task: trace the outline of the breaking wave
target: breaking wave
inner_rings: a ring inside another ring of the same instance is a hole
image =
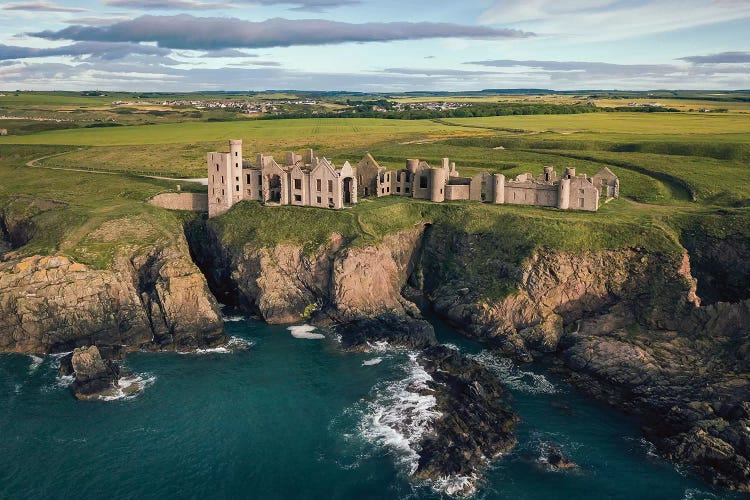
[[[135,398],[156,381],[156,375],[145,373],[143,374],[133,374],[125,376],[119,379],[116,386],[105,394],[100,395],[97,399],[104,401],[126,400],[130,400]]]
[[[313,340],[324,339],[325,335],[318,333],[313,333],[316,329],[316,327],[309,325],[306,324],[302,325],[291,326],[287,328],[291,333],[294,338],[301,339],[306,339]]]
[[[416,353],[410,353],[406,378],[397,381],[384,384],[375,388],[373,401],[366,403],[358,428],[360,434],[367,442],[386,448],[395,454],[398,462],[405,467],[410,476],[416,471],[419,459],[418,448],[422,436],[429,431],[431,423],[442,414],[436,410],[437,401],[426,383],[433,379],[418,363]]]
[[[197,349],[193,351],[180,352],[180,354],[230,354],[239,351],[249,350],[249,349],[256,344],[252,341],[238,337],[232,336],[225,344],[214,348],[201,349]]]
[[[222,318],[224,322],[238,322],[242,321],[246,319],[244,316],[240,315],[230,315],[228,316],[223,316]]]
[[[34,355],[29,355],[31,362],[28,371],[29,375],[35,373],[44,360],[44,358]]]
[[[495,373],[510,388],[523,392],[534,394],[552,394],[558,392],[557,388],[543,375],[521,370],[511,359],[500,356],[490,351],[486,350],[478,354],[470,356]]]

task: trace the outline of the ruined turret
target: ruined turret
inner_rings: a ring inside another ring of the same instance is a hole
[[[433,202],[443,202],[445,198],[444,191],[447,177],[446,170],[442,169],[432,168],[430,171],[430,200]]]
[[[498,204],[505,204],[505,176],[502,174],[494,174],[494,196],[493,203]]]
[[[571,183],[570,178],[565,178],[560,181],[558,188],[558,208],[566,210],[569,209],[570,203],[570,187]],[[572,169],[566,169],[566,175],[568,175],[568,171]]]

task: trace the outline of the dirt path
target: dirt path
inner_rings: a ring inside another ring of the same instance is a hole
[[[208,184],[208,178],[175,178],[142,174],[134,172],[114,171],[65,167],[57,167],[41,165],[38,162],[51,158],[61,156],[85,149],[86,148],[77,148],[79,149],[44,156],[31,160],[25,164],[27,167],[76,172],[110,175],[128,175],[137,177],[178,182],[186,182],[204,185]]]

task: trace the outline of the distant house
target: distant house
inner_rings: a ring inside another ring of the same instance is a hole
[[[8,133],[7,129],[0,129],[0,136],[7,136],[8,134]]]

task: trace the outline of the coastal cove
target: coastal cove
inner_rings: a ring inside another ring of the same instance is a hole
[[[110,401],[78,402],[57,374],[56,356],[0,355],[0,397],[9,403],[0,410],[4,452],[0,456],[0,496],[155,498],[218,497],[309,498],[439,498],[429,485],[415,485],[407,480],[410,456],[401,437],[382,425],[388,409],[399,408],[399,390],[416,373],[407,350],[383,350],[367,353],[344,353],[329,333],[326,339],[297,338],[286,328],[234,316],[226,324],[227,334],[247,348],[206,350],[193,353],[133,353],[123,364],[145,384],[143,391]],[[440,342],[451,344],[497,373],[511,392],[511,404],[521,419],[516,431],[519,444],[511,453],[496,461],[480,484],[475,498],[570,498],[591,495],[610,498],[740,498],[734,493],[712,489],[684,468],[679,468],[657,457],[649,443],[642,439],[636,421],[582,395],[541,366],[518,366],[462,337],[446,325],[430,317]],[[558,447],[577,467],[555,471],[543,463],[550,446]],[[383,415],[380,426],[372,416]]]

